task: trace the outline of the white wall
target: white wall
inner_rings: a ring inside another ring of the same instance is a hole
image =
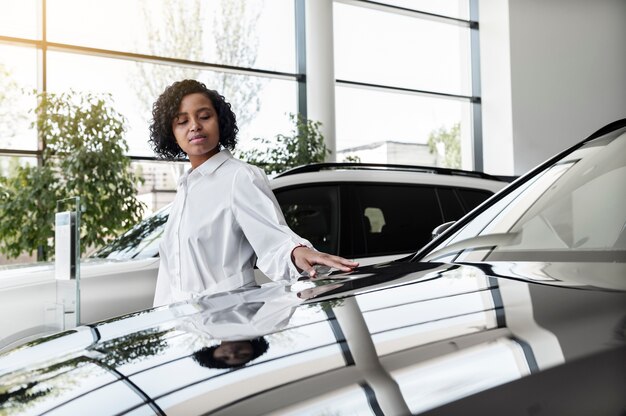
[[[507,0],[480,0],[481,67],[485,153],[485,170],[491,173],[522,174],[554,154],[579,141],[604,125],[626,116],[626,0]],[[502,159],[509,162],[512,148],[513,172],[503,171]],[[494,23],[494,18],[500,16],[499,25]],[[501,26],[508,21],[508,32]],[[510,76],[510,86],[503,85]]]

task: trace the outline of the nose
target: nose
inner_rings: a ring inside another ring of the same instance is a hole
[[[192,119],[190,125],[190,131],[196,131],[201,129],[201,125],[194,119]]]

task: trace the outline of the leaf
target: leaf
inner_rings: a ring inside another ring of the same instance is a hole
[[[254,141],[258,141],[261,147],[266,149],[262,152],[257,149],[241,152],[237,155],[249,163],[259,166],[268,174],[278,173],[290,168],[306,164],[324,162],[330,151],[325,144],[323,136],[320,130],[321,122],[305,119],[301,115],[289,114],[293,127],[290,135],[277,134],[272,141],[264,138],[255,138]]]
[[[124,136],[125,118],[114,109],[110,97],[71,92],[58,94],[42,93],[37,94],[36,125],[41,134],[45,135],[47,146],[43,153],[45,164],[35,167],[19,167],[7,177],[0,178],[0,210],[3,214],[0,218],[0,251],[10,257],[16,257],[25,252],[33,252],[38,246],[44,248],[44,260],[53,252],[54,214],[58,200],[80,195],[87,207],[81,218],[81,247],[83,251],[89,246],[101,244],[107,239],[120,233],[140,220],[145,206],[136,199],[135,184],[137,180],[130,170],[130,161],[125,155],[127,145]]]

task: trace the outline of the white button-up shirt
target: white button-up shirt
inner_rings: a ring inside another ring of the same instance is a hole
[[[160,262],[154,304],[158,306],[207,294],[230,290],[255,282],[254,275],[255,260],[259,269],[273,280],[295,280],[301,275],[291,260],[291,251],[299,245],[312,246],[307,240],[300,237],[288,227],[265,174],[258,168],[234,158],[228,150],[222,150],[197,168],[186,172],[179,180],[177,192],[159,248]]]

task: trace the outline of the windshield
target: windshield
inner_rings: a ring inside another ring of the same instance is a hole
[[[158,247],[169,214],[170,204],[163,208],[151,216],[145,219],[107,245],[95,252],[90,257],[104,258],[118,260],[141,259],[154,257],[158,257]]]
[[[538,174],[492,205],[425,255],[421,261],[550,261],[581,262],[626,262],[626,129],[622,129],[589,142]]]

